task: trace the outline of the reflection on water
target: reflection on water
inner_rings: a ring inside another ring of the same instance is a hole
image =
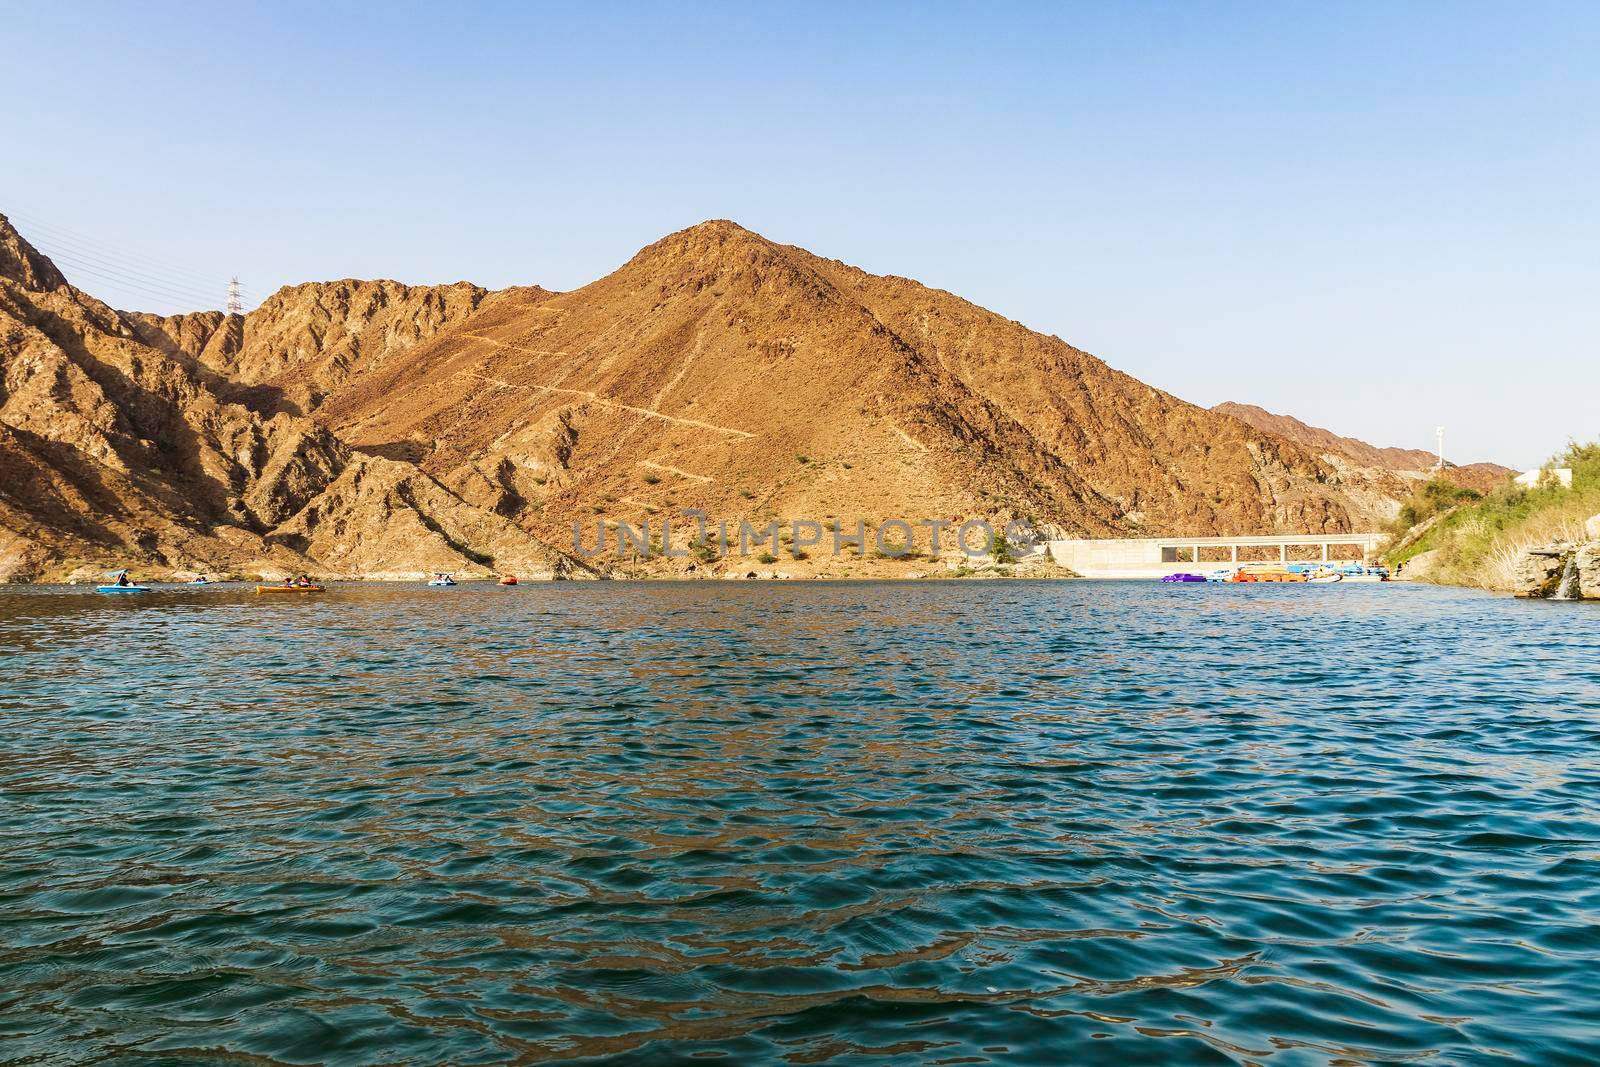
[[[655,1064],[712,1055],[736,1063],[1592,1062],[1600,1057],[1592,991],[1600,966],[1600,613],[1424,588],[930,582],[889,584],[569,584],[441,590],[352,586],[297,603],[264,603],[236,587],[178,590],[131,601],[69,589],[0,592],[0,1062],[489,1063],[606,1058]]]

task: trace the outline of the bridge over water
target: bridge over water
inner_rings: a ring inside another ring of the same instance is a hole
[[[1258,562],[1372,562],[1386,536],[1380,533],[1349,533],[1341,534],[1302,534],[1220,537],[1170,537],[1107,539],[1056,539],[1045,542],[1053,561],[1089,578],[1152,578],[1182,570],[1215,570],[1234,564]]]

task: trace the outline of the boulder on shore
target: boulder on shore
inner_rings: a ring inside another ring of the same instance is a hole
[[[1566,558],[1573,550],[1573,546],[1560,542],[1548,545],[1529,547],[1519,561],[1516,570],[1516,585],[1515,594],[1520,597],[1543,598],[1554,594],[1560,581]]]
[[[1417,555],[1406,561],[1398,573],[1398,577],[1403,580],[1426,580],[1439,562],[1440,552],[1435,549]]]
[[[1577,595],[1584,599],[1593,599],[1600,600],[1600,539],[1587,543],[1579,548],[1576,554],[1576,565],[1578,577],[1578,586]]]
[[[1576,578],[1575,587],[1568,590],[1571,597],[1600,600],[1600,539],[1578,544],[1560,542],[1528,548],[1518,564],[1516,596],[1533,598],[1544,598],[1556,595],[1564,581],[1568,579],[1568,567],[1572,568]]]

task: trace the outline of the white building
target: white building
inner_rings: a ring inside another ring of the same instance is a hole
[[[1518,475],[1513,479],[1516,484],[1529,488],[1536,488],[1546,475],[1551,477],[1564,488],[1570,488],[1572,483],[1572,468],[1536,468]]]

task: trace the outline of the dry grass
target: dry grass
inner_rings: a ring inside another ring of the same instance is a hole
[[[1493,590],[1508,591],[1518,588],[1517,567],[1529,548],[1559,540],[1578,541],[1583,539],[1583,523],[1567,516],[1541,517],[1490,540],[1487,552],[1475,575],[1476,580],[1469,583]]]
[[[1391,551],[1390,560],[1407,560],[1428,551],[1438,556],[1420,580],[1506,591],[1517,588],[1516,567],[1530,547],[1557,541],[1583,541],[1585,520],[1600,511],[1600,448],[1574,445],[1562,465],[1574,468],[1574,484],[1570,490],[1552,486],[1526,491],[1510,485],[1500,487],[1480,501],[1441,514],[1431,528],[1415,530]]]

